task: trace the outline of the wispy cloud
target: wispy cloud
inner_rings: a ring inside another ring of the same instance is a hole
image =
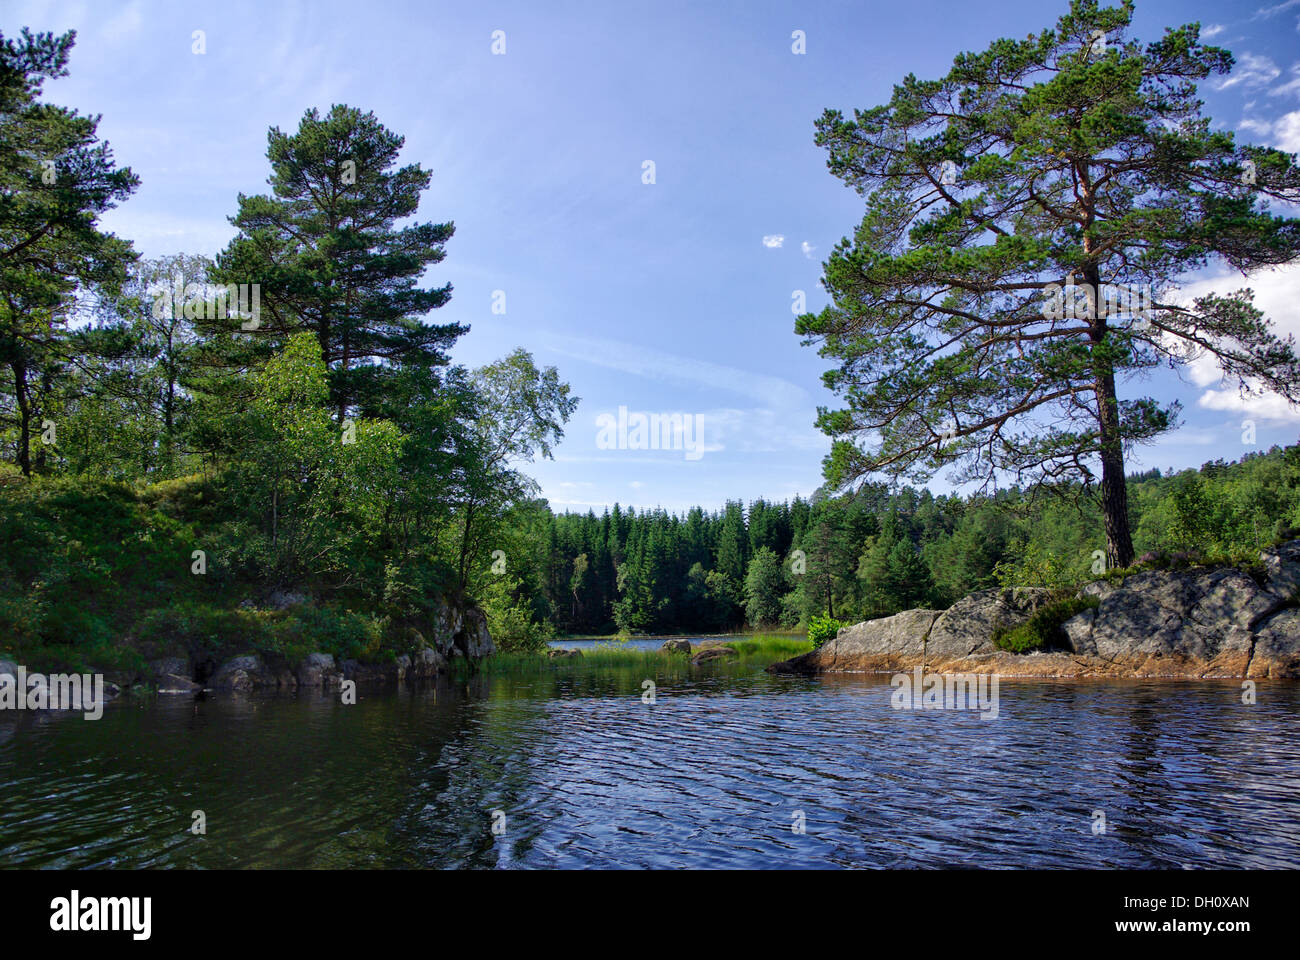
[[[801,243],[801,249],[805,257],[812,260],[812,255],[817,248],[806,240]]]
[[[785,236],[779,235],[766,235],[761,239],[764,246],[770,249],[774,249],[783,247]]]
[[[1288,9],[1300,5],[1300,0],[1285,0],[1283,2],[1259,9],[1252,19],[1259,19],[1271,17]]]
[[[804,388],[786,380],[712,362],[626,342],[597,338],[554,334],[547,337],[547,346],[557,354],[654,381],[687,384],[726,391],[753,399],[767,407],[792,410],[804,408],[808,402],[808,393]]]
[[[1231,75],[1217,83],[1216,88],[1222,90],[1238,86],[1245,88],[1253,88],[1266,85],[1280,76],[1281,70],[1268,56],[1257,56],[1250,53],[1243,53]]]
[[[1278,96],[1290,94],[1300,95],[1300,62],[1292,64],[1290,69],[1291,79],[1285,83],[1271,89],[1269,92],[1271,96]]]

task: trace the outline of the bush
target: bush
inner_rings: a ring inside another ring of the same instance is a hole
[[[816,616],[809,621],[808,638],[814,649],[820,648],[826,641],[835,637],[839,629],[846,625],[842,622],[829,616]]]
[[[1100,604],[1097,597],[1073,597],[1068,599],[1048,604],[1040,608],[1024,623],[1013,628],[1000,627],[994,630],[993,639],[994,647],[1014,653],[1024,653],[1066,646],[1067,638],[1062,625],[1076,615],[1088,609],[1094,609]]]

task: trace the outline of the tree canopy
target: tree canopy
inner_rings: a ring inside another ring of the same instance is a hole
[[[1198,24],[1177,27],[1146,46],[1126,36],[1134,5],[1101,8],[1094,0],[1075,0],[1054,28],[957,56],[949,73],[936,81],[905,77],[887,104],[845,115],[828,109],[815,125],[831,172],[865,198],[866,211],[854,235],[837,244],[824,269],[831,305],[798,319],[796,331],[838,365],[824,376],[844,407],[820,410],[818,424],[835,441],[824,467],[829,482],[840,487],[875,473],[918,479],[953,464],[957,482],[1048,484],[1077,479],[1101,502],[1109,562],[1122,567],[1134,559],[1124,472],[1125,451],[1176,426],[1180,406],[1151,397],[1120,398],[1117,386],[1154,367],[1211,355],[1243,391],[1269,390],[1300,401],[1300,365],[1291,339],[1276,336],[1245,286],[1186,300],[1176,295],[1188,273],[1218,261],[1246,273],[1300,257],[1300,220],[1274,213],[1274,202],[1300,200],[1300,171],[1288,153],[1235,143],[1232,132],[1213,129],[1196,96],[1197,83],[1232,68],[1230,52],[1201,43]]]

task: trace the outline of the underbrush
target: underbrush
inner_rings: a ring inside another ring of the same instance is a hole
[[[1097,597],[1086,596],[1068,598],[1049,603],[1040,608],[1024,623],[1012,628],[1003,627],[995,628],[992,639],[996,648],[1015,653],[1025,653],[1062,647],[1066,645],[1067,638],[1063,628],[1064,623],[1085,610],[1098,608],[1100,602]]]

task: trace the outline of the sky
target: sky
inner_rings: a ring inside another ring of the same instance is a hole
[[[452,360],[474,368],[523,346],[541,366],[555,366],[581,402],[551,460],[525,465],[557,512],[622,505],[674,510],[813,494],[830,441],[813,426],[818,406],[838,405],[819,379],[829,364],[793,332],[797,290],[811,312],[826,304],[818,282],[827,252],[862,218],[862,200],[828,172],[812,124],[828,106],[848,112],[884,103],[904,76],[942,77],[956,54],[1051,26],[1068,4],[1043,0],[648,4],[529,2],[145,2],[7,0],[0,9],[0,31],[77,29],[69,76],[46,84],[46,100],[102,116],[99,133],[142,180],[138,192],[101,222],[149,257],[180,252],[214,255],[232,238],[237,194],[267,193],[266,130],[295,130],[305,110],[343,103],[367,110],[406,139],[402,159],[433,171],[417,219],[456,223],[445,261],[429,271],[428,284],[452,283],[453,299],[431,319],[469,324]],[[1300,0],[1229,2],[1139,0],[1130,35],[1149,42],[1167,27],[1199,20],[1203,37],[1234,52],[1236,68],[1201,87],[1208,115],[1243,140],[1300,152]],[[1182,400],[1184,425],[1129,458],[1129,470],[1182,468],[1298,440],[1300,412],[1275,396],[1245,403],[1204,364],[1121,386],[1121,395]],[[695,450],[619,449],[619,408],[635,427],[636,414],[681,414],[703,441]],[[1257,301],[1279,329],[1300,334],[1300,266],[1250,277]],[[1188,292],[1237,289],[1243,278],[1215,271],[1185,278]],[[952,490],[940,475],[930,489]]]

